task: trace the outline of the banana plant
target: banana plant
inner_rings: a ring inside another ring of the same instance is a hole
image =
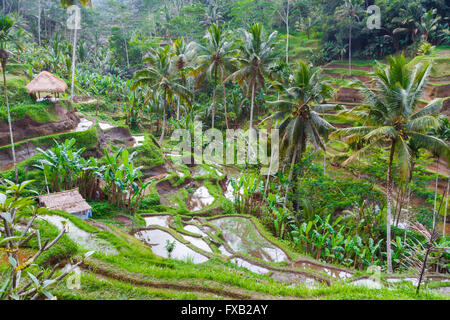
[[[255,201],[254,197],[258,192],[262,193],[263,189],[263,182],[260,176],[254,173],[249,174],[244,174],[240,176],[239,181],[234,180],[236,179],[231,179],[231,184],[233,189],[233,193],[235,198],[235,202],[238,211],[248,213],[254,213],[255,209]]]
[[[110,155],[105,148],[105,156],[106,168],[104,176],[109,202],[123,209],[128,214],[135,215],[141,204],[144,193],[147,188],[152,181],[150,181],[143,183],[141,179],[144,175],[141,171],[142,167],[135,167],[133,161],[137,155],[137,151],[129,154],[128,150],[122,148],[114,155]]]
[[[290,212],[285,208],[274,208],[273,212],[272,213],[271,219],[275,228],[276,236],[282,239],[284,238],[284,235],[286,230],[287,224],[290,214]]]

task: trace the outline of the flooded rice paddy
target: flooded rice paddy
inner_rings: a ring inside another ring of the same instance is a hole
[[[60,216],[54,215],[52,216],[41,216],[40,219],[44,220],[56,226],[59,230],[63,230],[65,224],[67,232],[67,236],[76,243],[82,247],[88,250],[92,250],[97,252],[101,252],[107,255],[113,255],[118,254],[117,250],[110,244],[106,241],[102,239],[98,238],[93,234],[85,231],[79,228],[69,220]]]
[[[265,261],[272,262],[280,262],[289,260],[286,254],[278,247],[270,242],[261,235],[253,224],[250,219],[239,217],[229,217],[225,218],[218,218],[210,222],[221,230],[225,241],[232,250],[236,252],[240,252]]]
[[[165,258],[169,258],[169,253],[166,247],[168,241],[175,244],[173,251],[170,254],[170,258],[185,261],[191,261],[195,264],[203,263],[209,260],[208,258],[198,253],[190,248],[184,244],[175,239],[172,235],[164,231],[154,229],[156,230],[146,230],[140,231],[135,234],[135,237],[147,244],[152,248],[153,253],[157,255]]]

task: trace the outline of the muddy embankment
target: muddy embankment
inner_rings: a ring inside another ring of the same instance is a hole
[[[363,103],[364,101],[364,97],[360,90],[351,88],[341,88],[336,92],[335,97],[336,101],[342,102],[355,103]]]
[[[27,115],[22,119],[11,122],[14,134],[14,138],[15,142],[19,142],[28,139],[45,136],[53,134],[72,130],[72,129],[76,128],[80,121],[79,117],[76,114],[76,109],[68,111],[65,107],[59,104],[56,104],[54,110],[55,114],[59,119],[59,121],[43,123],[35,121]],[[8,122],[0,122],[0,146],[2,146],[10,144],[9,127]]]
[[[426,91],[427,91],[431,100],[437,98],[446,98],[450,97],[450,84],[445,84],[447,85],[433,86],[429,86]],[[450,116],[450,99],[446,99],[443,104],[442,113],[446,115],[446,116]]]
[[[106,130],[107,131],[100,130],[98,143],[96,147],[85,150],[82,156],[86,158],[91,157],[100,158],[104,156],[104,149],[111,145],[115,145],[119,147],[129,147],[135,145],[136,141],[131,134],[128,128],[118,127]],[[16,146],[16,159],[17,163],[24,161],[38,153],[36,149],[39,147],[32,141],[28,141]],[[0,149],[0,171],[5,171],[13,168],[13,162],[11,148]],[[44,147],[40,146],[43,149],[49,149]],[[53,134],[51,131],[49,135]]]

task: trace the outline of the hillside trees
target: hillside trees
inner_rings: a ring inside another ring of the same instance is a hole
[[[411,166],[411,153],[407,142],[412,139],[423,148],[431,150],[441,149],[448,150],[448,145],[445,141],[426,133],[431,129],[439,126],[438,115],[442,107],[442,99],[435,99],[422,109],[418,110],[417,105],[426,84],[430,69],[430,65],[418,65],[413,69],[408,68],[404,55],[397,58],[388,57],[389,67],[378,65],[375,78],[380,93],[378,95],[364,85],[362,89],[366,99],[367,105],[354,109],[353,113],[363,121],[363,126],[341,129],[337,131],[334,135],[348,137],[353,140],[362,139],[368,143],[365,147],[354,153],[344,164],[347,164],[366,152],[373,146],[385,143],[389,146],[389,159],[387,171],[386,197],[387,205],[386,218],[387,240],[387,257],[388,271],[392,273],[391,228],[392,218],[391,214],[392,194],[392,166],[396,157],[402,179],[408,179]]]

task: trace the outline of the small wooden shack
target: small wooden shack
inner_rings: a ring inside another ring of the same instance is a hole
[[[58,99],[60,93],[64,93],[68,86],[63,80],[54,75],[47,71],[43,71],[34,78],[30,83],[26,85],[26,89],[29,95],[33,96],[37,101],[41,100],[41,94],[43,94],[44,98],[48,98],[52,99],[51,94],[55,95],[54,96],[54,100]],[[50,97],[45,95],[45,94],[50,94]]]
[[[51,194],[39,196],[38,201],[40,205],[45,207],[50,210],[58,210],[67,212],[81,218],[81,219],[85,220],[92,217],[92,209],[78,191],[79,190],[73,189],[75,190],[70,190]]]

